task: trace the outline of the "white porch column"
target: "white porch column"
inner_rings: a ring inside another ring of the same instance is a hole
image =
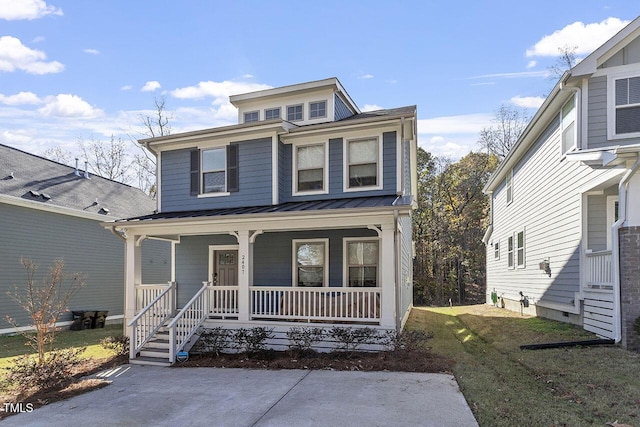
[[[137,244],[138,236],[133,235],[127,237],[125,245],[125,285],[124,293],[125,297],[124,306],[124,324],[127,336],[132,337],[132,328],[127,326],[128,322],[136,315],[136,285],[141,283],[142,278],[141,259],[141,245]]]
[[[395,222],[381,224],[381,255],[381,270],[380,274],[381,284],[381,326],[393,329],[395,328],[395,311],[396,283],[395,264],[396,260],[395,249]]]
[[[241,230],[237,232],[238,246],[238,303],[238,321],[248,321],[250,317],[249,313],[250,309],[250,293],[249,289],[250,283],[250,273],[251,255],[249,237],[249,230]]]

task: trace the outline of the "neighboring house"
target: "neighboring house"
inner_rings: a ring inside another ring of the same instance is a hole
[[[638,171],[640,162],[640,18],[638,18],[566,73],[553,89],[516,144],[486,185],[485,191],[491,198],[491,224],[484,238],[487,249],[487,294],[496,293],[508,308],[583,325],[585,329],[614,340],[629,348],[640,348],[640,341],[632,326],[640,311],[640,177]]]
[[[156,202],[136,188],[86,173],[80,170],[0,144],[0,294],[0,333],[13,333],[16,329],[4,320],[6,314],[27,329],[31,324],[31,320],[20,306],[5,293],[14,292],[16,287],[25,291],[27,275],[20,258],[29,258],[38,264],[37,281],[46,276],[56,259],[63,259],[66,274],[81,273],[86,279],[86,285],[70,301],[69,310],[105,310],[109,312],[108,320],[122,321],[124,304],[124,247],[122,239],[100,226],[102,221],[154,212]],[[167,282],[169,278],[170,247],[164,242],[147,243],[143,268],[146,280],[156,283]],[[69,325],[72,313],[67,313],[61,317],[62,325]]]
[[[126,235],[127,278],[126,321],[131,324],[131,359],[154,361],[145,356],[162,356],[172,362],[201,324],[206,328],[221,326],[228,328],[271,327],[280,338],[293,326],[365,325],[383,330],[401,330],[412,305],[412,239],[411,216],[416,194],[416,106],[362,113],[336,78],[315,81],[229,97],[238,110],[239,124],[148,139],[140,141],[158,157],[158,213],[103,224]],[[138,243],[150,237],[172,241],[172,287],[152,289],[139,274],[143,252]],[[168,354],[150,349],[156,331],[164,325],[170,341]],[[138,289],[148,290],[140,301]],[[182,309],[174,318],[173,309]]]

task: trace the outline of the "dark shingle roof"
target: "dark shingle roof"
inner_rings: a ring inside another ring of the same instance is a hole
[[[416,113],[416,106],[415,105],[411,106],[408,106],[396,108],[371,111],[364,112],[348,117],[339,121],[346,121],[363,119],[376,118],[374,117],[380,118],[396,116],[401,115],[411,115]]]
[[[331,199],[326,200],[291,202],[282,203],[277,205],[256,206],[252,207],[222,208],[217,209],[171,212],[158,213],[130,218],[122,221],[139,221],[215,217],[240,215],[306,212],[347,209],[388,207],[395,206],[409,206],[411,203],[411,197],[399,197],[395,195],[381,196]]]
[[[105,215],[105,220],[110,219],[128,217],[152,213],[156,207],[156,203],[142,191],[130,186],[94,175],[87,179],[82,176],[85,171],[80,171],[81,176],[76,176],[74,168],[4,145],[0,144],[0,195],[7,195],[43,204],[74,209],[80,211]]]

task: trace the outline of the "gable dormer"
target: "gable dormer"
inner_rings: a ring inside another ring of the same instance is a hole
[[[298,126],[325,123],[336,121],[358,114],[360,110],[336,77],[327,79],[231,96],[230,101],[238,110],[238,124],[277,119],[281,119],[292,123]]]

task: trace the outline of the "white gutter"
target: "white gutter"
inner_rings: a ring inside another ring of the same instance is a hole
[[[636,172],[640,166],[640,155],[638,155],[636,161],[623,177],[618,186],[619,210],[618,208],[619,218],[612,226],[612,274],[614,282],[614,319],[616,319],[614,326],[614,339],[616,343],[621,342],[621,300],[619,255],[619,228],[627,221],[627,190],[628,184],[631,178]]]

